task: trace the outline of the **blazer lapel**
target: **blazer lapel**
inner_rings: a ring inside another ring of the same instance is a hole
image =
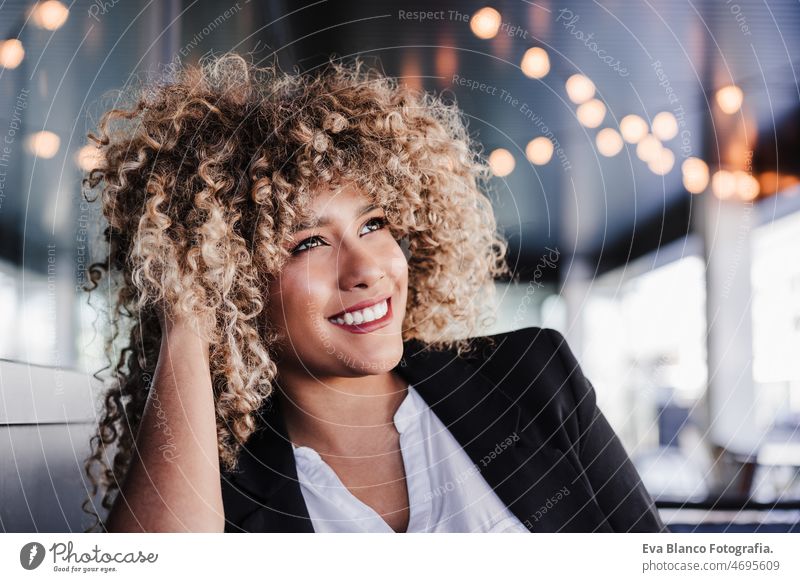
[[[313,533],[314,529],[299,484],[293,450],[280,409],[280,400],[270,398],[262,411],[261,418],[263,425],[245,444],[239,458],[238,472],[224,474],[223,488],[226,516],[233,523],[226,525],[226,531]]]
[[[505,335],[494,351],[484,350],[482,359],[472,363],[450,351],[425,351],[423,344],[413,340],[405,343],[404,358],[395,370],[413,385],[467,453],[489,485],[517,518],[532,531],[611,531],[570,454],[555,447],[551,441],[543,441],[534,423],[525,423],[526,430],[520,430],[521,419],[533,416],[533,411],[522,411],[519,397],[515,399],[508,394],[523,394],[522,385],[536,391],[538,382],[545,382],[548,378],[523,378],[505,369],[507,382],[521,384],[507,392],[484,371],[495,364],[491,359],[509,342],[514,342],[513,335]]]

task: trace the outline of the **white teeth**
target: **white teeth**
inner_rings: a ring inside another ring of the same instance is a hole
[[[386,299],[380,303],[359,311],[349,312],[340,317],[331,319],[334,323],[351,325],[364,323],[380,319],[385,316],[388,311],[388,304]]]

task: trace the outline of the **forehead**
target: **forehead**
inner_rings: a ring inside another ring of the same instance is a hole
[[[339,215],[350,215],[354,212],[358,213],[368,206],[374,204],[374,197],[365,192],[357,186],[351,183],[335,185],[327,185],[319,188],[308,194],[306,199],[302,202],[298,211],[296,221],[291,230],[295,231],[310,227],[322,219]]]
[[[333,203],[339,204],[346,203],[358,204],[364,201],[370,200],[370,196],[355,183],[348,181],[346,182],[329,183],[314,189],[310,194],[310,205],[318,209],[329,205]]]

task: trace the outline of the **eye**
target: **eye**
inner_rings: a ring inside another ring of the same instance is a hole
[[[323,239],[318,235],[314,235],[303,240],[290,251],[292,255],[298,254],[324,244]],[[364,224],[364,228],[369,228],[366,234],[385,228],[388,223],[386,217],[381,216],[371,218]]]
[[[370,219],[365,223],[365,227],[372,225],[376,225],[368,232],[372,232],[384,228],[388,223],[387,219],[382,216],[378,217],[374,217]]]
[[[291,250],[291,254],[297,254],[304,251],[317,246],[316,244],[310,245],[315,241],[321,242],[323,240],[318,236],[316,235],[311,237],[307,238],[302,241]],[[310,246],[304,246],[308,244]]]

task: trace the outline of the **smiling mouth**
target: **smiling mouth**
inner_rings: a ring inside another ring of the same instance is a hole
[[[331,318],[327,318],[329,322],[352,333],[368,333],[385,326],[391,321],[393,315],[391,303],[391,297],[366,308],[350,312]]]

